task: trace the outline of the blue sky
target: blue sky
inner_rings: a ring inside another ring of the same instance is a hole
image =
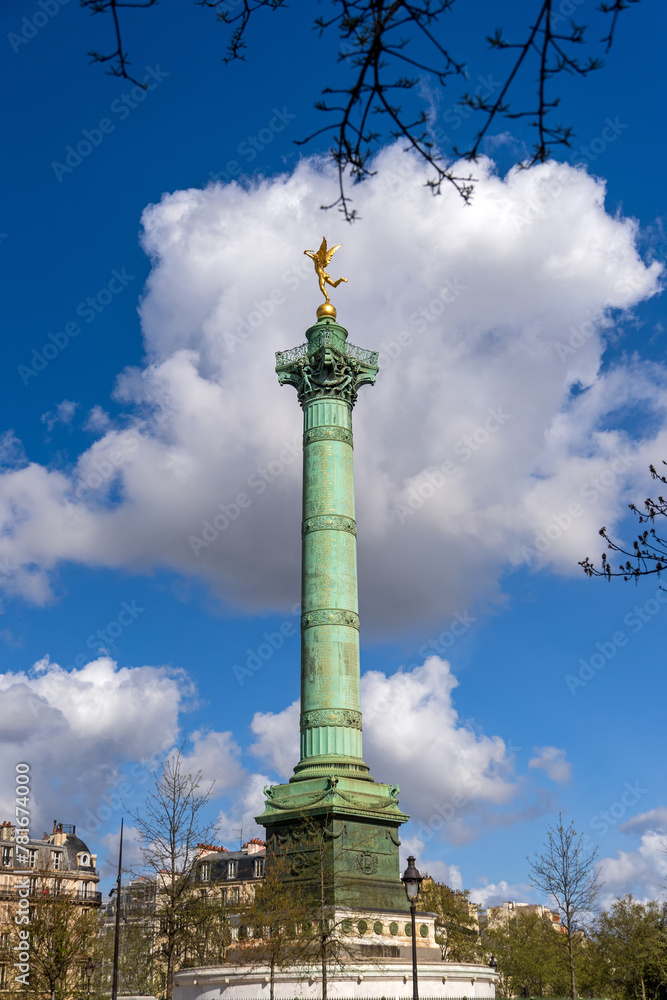
[[[312,102],[336,70],[335,51],[315,34],[301,4],[256,20],[246,62],[224,66],[224,30],[208,11],[178,0],[126,15],[126,47],[148,88],[137,102],[130,84],[88,64],[87,51],[107,46],[111,25],[69,3],[47,7],[10,0],[2,8],[5,154],[0,251],[3,260],[2,475],[0,480],[1,652],[5,775],[22,759],[32,763],[36,835],[57,819],[78,824],[103,865],[115,852],[119,787],[129,807],[142,801],[145,765],[189,734],[193,764],[215,779],[222,843],[255,835],[263,783],[285,779],[294,763],[299,675],[297,639],[300,411],[291,390],[278,388],[272,353],[301,343],[319,296],[301,251],[326,237],[344,244],[335,261],[350,280],[334,298],[352,342],[382,352],[378,385],[362,392],[354,415],[367,758],[378,780],[400,781],[403,807],[414,817],[403,838],[430,872],[471,890],[483,902],[530,897],[526,861],[560,811],[600,846],[608,893],[655,897],[665,879],[665,822],[662,649],[667,607],[657,600],[655,578],[636,586],[585,580],[576,561],[600,553],[599,525],[634,538],[626,503],[655,493],[646,467],[667,457],[661,275],[667,244],[659,164],[665,151],[658,80],[665,12],[648,0],[625,13],[605,68],[587,80],[565,79],[559,116],[576,130],[572,150],[544,169],[511,170],[531,140],[523,124],[500,122],[488,141],[470,209],[451,190],[432,201],[423,168],[389,143],[381,151],[377,176],[353,191],[363,219],[351,227],[318,206],[336,196],[324,139],[304,147],[294,143],[322,124]],[[497,25],[491,4],[460,0],[444,22],[455,55],[468,61],[470,83],[491,88],[503,77],[504,56],[488,55],[483,36]],[[470,122],[458,111],[459,85],[440,93],[424,80],[421,86],[446,149],[470,139]],[[251,481],[253,506],[198,555],[189,540]],[[592,40],[603,34],[593,3],[562,2],[563,14],[591,24]],[[508,36],[528,21],[535,4],[514,3]],[[248,656],[270,650],[260,670],[243,677]],[[84,139],[91,147],[78,165],[66,152]],[[11,781],[1,789],[3,816],[12,816]]]

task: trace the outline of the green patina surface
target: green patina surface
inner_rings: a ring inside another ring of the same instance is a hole
[[[396,787],[375,782],[363,760],[353,462],[352,411],[360,385],[373,384],[377,373],[377,354],[347,344],[347,331],[328,317],[307,330],[307,344],[275,355],[279,382],[295,386],[304,413],[301,656],[301,757],[289,784],[269,788],[264,812],[256,821],[265,826],[272,847],[290,855],[294,880],[306,879],[314,838],[326,846],[327,868],[331,875],[326,893],[332,903],[370,908],[408,910],[406,899],[399,877],[398,827],[409,818],[399,810]]]

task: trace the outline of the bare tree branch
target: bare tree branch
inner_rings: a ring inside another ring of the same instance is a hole
[[[298,141],[299,146],[332,132],[331,156],[338,169],[339,196],[325,208],[337,207],[349,222],[357,217],[347,190],[373,173],[368,162],[381,143],[390,137],[400,140],[434,171],[426,185],[437,195],[445,182],[453,186],[466,203],[470,200],[475,182],[472,174],[458,175],[446,155],[437,149],[429,133],[430,118],[424,107],[406,113],[401,105],[388,98],[392,92],[403,91],[406,97],[425,78],[431,78],[442,88],[451,76],[466,79],[466,65],[454,58],[444,41],[444,17],[456,0],[328,0],[329,13],[314,19],[319,34],[337,34],[340,85],[325,87],[321,94],[339,94],[343,99],[335,104],[319,99],[314,106],[325,114],[335,116],[333,121]],[[564,72],[584,77],[603,66],[600,58],[590,55],[582,62],[575,54],[575,48],[584,44],[585,27],[570,21],[566,31],[557,30],[564,17],[554,10],[554,0],[536,0],[537,14],[523,41],[506,41],[500,28],[487,39],[493,51],[517,50],[497,97],[465,93],[460,103],[483,116],[470,147],[452,150],[456,156],[474,162],[481,153],[483,140],[501,116],[513,120],[525,119],[538,136],[526,166],[547,160],[559,146],[570,147],[573,130],[566,124],[552,124],[552,114],[559,104],[559,96],[551,96],[550,85],[554,77]],[[284,0],[194,0],[197,5],[215,10],[217,20],[231,28],[225,63],[246,57],[248,28],[259,10],[275,11],[287,5]],[[122,41],[119,19],[120,8],[153,6],[158,0],[79,0],[94,13],[112,13],[116,46],[109,54],[91,53],[92,61],[110,63],[109,73],[139,83],[128,71],[130,63]],[[536,61],[535,101],[526,106],[512,107],[510,97],[522,68],[527,67],[533,57]],[[620,13],[641,0],[602,0],[598,11],[611,17],[609,31],[601,40],[607,53],[612,46]],[[412,66],[421,75],[408,77],[397,72],[398,64]],[[433,58],[423,55],[424,45]]]
[[[667,566],[667,540],[659,535],[654,527],[647,529],[640,533],[630,549],[610,538],[606,527],[602,527],[599,533],[607,543],[608,551],[620,553],[629,558],[624,562],[620,562],[617,570],[612,570],[612,564],[606,553],[601,554],[601,567],[598,569],[588,556],[578,563],[589,577],[605,577],[608,581],[613,577],[623,577],[624,581],[634,580],[636,584],[641,576],[660,575]],[[639,519],[640,524],[654,522],[657,516],[667,516],[667,499],[659,495],[657,499],[647,498],[644,502],[644,512],[640,511],[633,502],[629,507]],[[652,464],[649,468],[653,478],[667,485],[667,476],[660,475]],[[667,466],[667,462],[663,461],[663,465]]]

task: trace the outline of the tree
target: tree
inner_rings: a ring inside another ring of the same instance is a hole
[[[157,908],[162,957],[165,968],[165,1000],[173,999],[173,975],[178,960],[185,957],[191,934],[192,914],[199,890],[193,879],[200,844],[212,842],[215,834],[215,827],[205,819],[204,812],[210,797],[212,785],[202,791],[202,772],[188,773],[184,771],[183,746],[169,755],[155,774],[155,787],[146,800],[145,812],[132,814],[142,842],[141,851],[144,869],[156,880]]]
[[[274,1000],[276,971],[293,967],[303,960],[306,940],[303,935],[302,928],[309,918],[309,911],[301,889],[286,883],[286,858],[267,852],[264,880],[257,889],[253,900],[241,915],[240,937],[245,938],[245,945],[234,955],[239,961],[269,966],[269,1000]]]
[[[615,901],[610,909],[601,913],[592,929],[592,940],[600,957],[600,973],[605,994],[620,1000],[663,1000],[667,995],[667,904],[654,901],[643,904],[628,895]]]
[[[573,1000],[577,1000],[575,972],[575,958],[581,946],[583,938],[582,920],[592,909],[601,885],[596,867],[597,848],[590,852],[585,851],[583,834],[578,836],[572,822],[566,828],[563,824],[562,814],[559,814],[559,824],[557,828],[548,827],[544,854],[536,855],[529,861],[531,873],[530,877],[533,884],[543,892],[553,897],[564,921],[570,974],[570,995]]]
[[[137,886],[124,887],[121,896],[121,920],[119,928],[119,948],[118,993],[125,996],[151,996],[154,992],[156,972],[155,953],[156,943],[155,884],[144,881],[137,891]],[[101,969],[96,971],[96,979],[104,986],[106,993],[111,989],[114,949],[115,910],[109,909],[101,939]],[[114,905],[118,902],[114,896]]]
[[[476,962],[480,959],[479,928],[474,906],[470,901],[468,890],[460,891],[454,890],[427,877],[422,884],[419,899],[419,905],[421,910],[436,914],[435,929],[435,941],[440,947],[442,960],[453,962]]]
[[[84,908],[65,893],[55,894],[48,882],[41,887],[38,883],[31,899],[29,933],[29,970],[27,987],[20,987],[12,978],[11,985],[14,996],[32,1000],[82,1000],[86,992],[85,966],[89,958],[95,967],[99,967],[99,913],[96,909]],[[20,926],[17,926],[7,942],[10,949],[18,946]]]
[[[641,576],[660,575],[667,565],[667,540],[657,533],[654,527],[645,530],[639,534],[630,550],[610,538],[606,527],[601,527],[599,534],[606,540],[608,551],[620,553],[628,557],[625,563],[620,563],[618,569],[614,571],[606,553],[602,553],[600,569],[596,568],[592,561],[587,557],[579,563],[589,577],[600,576],[610,580],[612,576],[622,576],[625,581],[632,580],[636,582]],[[649,523],[654,524],[656,517],[667,516],[667,500],[661,496],[654,500],[650,497],[645,500],[643,513],[633,503],[628,506],[638,518],[640,524]],[[667,485],[667,477],[658,473],[652,464],[649,468],[652,478]]]
[[[554,996],[563,996],[569,988],[569,973],[566,949],[564,945],[564,935],[558,933],[548,915],[518,910],[508,920],[500,919],[504,915],[497,909],[492,909],[488,926],[483,935],[485,948],[493,953],[497,961],[500,978],[499,988],[503,997],[514,997],[528,995],[533,997]]]
[[[200,889],[198,894],[191,897],[186,908],[184,916],[184,930],[182,946],[182,965],[197,966],[222,964],[226,959],[227,952],[232,940],[232,934],[229,907],[227,903],[224,890]]]
[[[451,165],[451,154],[475,162],[481,151],[482,141],[497,118],[524,119],[537,137],[526,164],[546,161],[555,149],[570,146],[574,130],[551,120],[560,100],[551,90],[554,78],[563,73],[584,78],[603,65],[598,53],[579,58],[578,54],[585,42],[586,27],[569,20],[556,0],[535,0],[534,13],[521,38],[508,41],[499,28],[487,40],[492,50],[514,54],[501,86],[464,94],[459,102],[478,115],[479,126],[465,149],[441,150],[430,128],[428,86],[422,88],[424,96],[417,96],[417,86],[425,82],[443,88],[451,77],[467,81],[466,65],[451,54],[462,46],[451,31],[446,35],[446,17],[455,0],[328,0],[314,24],[319,33],[330,39],[337,58],[328,61],[329,81],[315,107],[330,117],[330,122],[299,142],[306,143],[325,134],[331,138],[330,154],[339,169],[339,197],[333,202],[351,222],[355,217],[346,186],[370,175],[369,157],[387,137],[400,138],[434,170],[428,185],[438,194],[444,181],[452,184],[466,201],[472,196],[474,176],[456,174]],[[259,11],[276,11],[288,5],[282,0],[194,0],[200,6],[214,10],[218,21],[229,28],[226,63],[246,57],[248,27]],[[80,0],[81,6],[96,14],[111,14],[114,40],[109,52],[90,51],[91,60],[109,66],[108,72],[142,86],[132,75],[121,32],[120,11],[124,8],[149,8],[158,0]],[[608,21],[600,50],[610,51],[620,14],[639,0],[603,0],[598,8]],[[516,104],[517,78],[533,61],[536,80],[534,96]],[[400,93],[408,107],[396,103]]]

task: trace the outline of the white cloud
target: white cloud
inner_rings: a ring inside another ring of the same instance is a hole
[[[514,761],[503,738],[475,733],[470,725],[460,719],[454,705],[452,693],[458,682],[451,672],[450,663],[433,655],[411,671],[399,670],[389,678],[379,671],[368,671],[362,678],[362,704],[364,716],[364,756],[376,780],[391,780],[402,787],[401,804],[412,817],[414,833],[426,842],[433,837],[460,844],[473,838],[483,829],[504,822],[514,822],[523,808],[542,810],[542,806],[521,804],[524,791],[514,777]]]
[[[631,819],[619,826],[619,830],[623,833],[634,833],[657,832],[667,835],[667,807],[661,806],[635,816]]]
[[[221,811],[218,817],[219,841],[230,850],[238,849],[239,844],[254,838],[264,839],[266,833],[265,828],[257,825],[254,818],[264,812],[264,788],[272,783],[266,775],[256,773],[248,776],[243,785],[236,793],[230,805]]]
[[[204,732],[198,730],[189,735],[190,749],[184,754],[183,767],[190,773],[202,772],[201,791],[211,787],[211,798],[217,798],[228,789],[237,787],[246,773],[240,763],[241,750],[231,732],[208,731]]]
[[[285,709],[278,713],[262,712],[255,713],[251,723],[251,731],[258,738],[249,746],[249,752],[265,761],[269,767],[283,779],[288,781],[300,756],[299,745],[300,703],[298,699]]]
[[[53,430],[58,423],[65,425],[71,424],[77,408],[79,404],[65,399],[56,406],[55,414],[49,411],[42,415],[41,421],[46,424],[49,432]]]
[[[636,250],[637,224],[604,211],[604,184],[565,164],[550,163],[498,178],[486,160],[475,167],[480,179],[470,208],[452,190],[435,199],[423,188],[423,168],[398,147],[382,152],[379,174],[354,190],[363,223],[345,232],[335,226],[330,239],[345,244],[335,261],[350,282],[334,297],[352,342],[382,351],[378,386],[362,392],[355,419],[360,579],[365,629],[386,634],[440,622],[480,598],[499,598],[499,580],[506,566],[527,563],[577,573],[577,560],[599,549],[598,527],[617,524],[628,500],[645,494],[646,467],[667,447],[665,368],[633,358],[602,368],[606,334],[619,335],[613,310],[628,310],[658,290],[660,265],[644,266]],[[271,354],[301,342],[318,298],[312,267],[302,254],[331,176],[319,160],[303,160],[292,174],[261,182],[249,191],[235,185],[175,192],[144,212],[144,244],[154,263],[140,310],[149,363],[144,371],[125,371],[116,390],[130,413],[130,426],[122,433],[95,419],[103,435],[69,473],[33,464],[8,470],[0,478],[0,584],[37,604],[51,599],[51,573],[62,560],[143,572],[157,565],[200,577],[226,601],[251,610],[288,607],[299,593],[300,415],[292,390],[278,388]],[[646,437],[635,440],[619,429],[614,410],[641,405]],[[129,430],[137,445],[114,461]]]
[[[529,760],[528,767],[544,770],[548,777],[556,783],[566,783],[571,778],[571,763],[566,760],[566,750],[550,746],[540,747],[534,747],[535,756]]]
[[[30,793],[34,821],[46,822],[55,817],[93,831],[121,805],[116,787],[124,764],[150,759],[171,747],[178,734],[178,714],[192,698],[192,685],[183,672],[164,667],[120,668],[105,655],[77,670],[66,670],[44,658],[29,671],[0,674],[0,689],[3,705],[3,720],[0,747],[0,764],[6,774],[13,774],[16,762],[26,761],[36,779]],[[14,815],[14,802],[6,782],[0,798],[0,811],[5,817]],[[149,777],[146,769],[139,766],[124,779],[129,788],[142,783]],[[53,775],[53,762],[58,761],[57,776],[48,781],[43,775]]]
[[[501,880],[496,883],[487,883],[470,889],[470,899],[483,907],[501,906],[504,901],[527,902],[531,903],[537,901],[535,897],[535,889],[528,883],[509,883],[505,880]]]
[[[437,881],[445,884],[456,891],[464,888],[461,871],[457,865],[449,865],[440,858],[429,858],[428,849],[424,841],[417,836],[412,836],[408,833],[401,831],[400,867],[402,872],[407,865],[407,860],[410,855],[415,856],[418,869],[423,876],[427,875]]]
[[[609,906],[615,898],[631,892],[638,900],[663,899],[667,898],[667,839],[664,826],[662,830],[650,829],[641,834],[639,847],[634,850],[619,850],[614,857],[603,857],[600,862],[600,873],[604,884],[600,896],[600,903],[604,906]]]
[[[108,413],[99,405],[94,405],[90,411],[84,425],[84,429],[98,433],[107,431],[111,425],[111,420]]]

